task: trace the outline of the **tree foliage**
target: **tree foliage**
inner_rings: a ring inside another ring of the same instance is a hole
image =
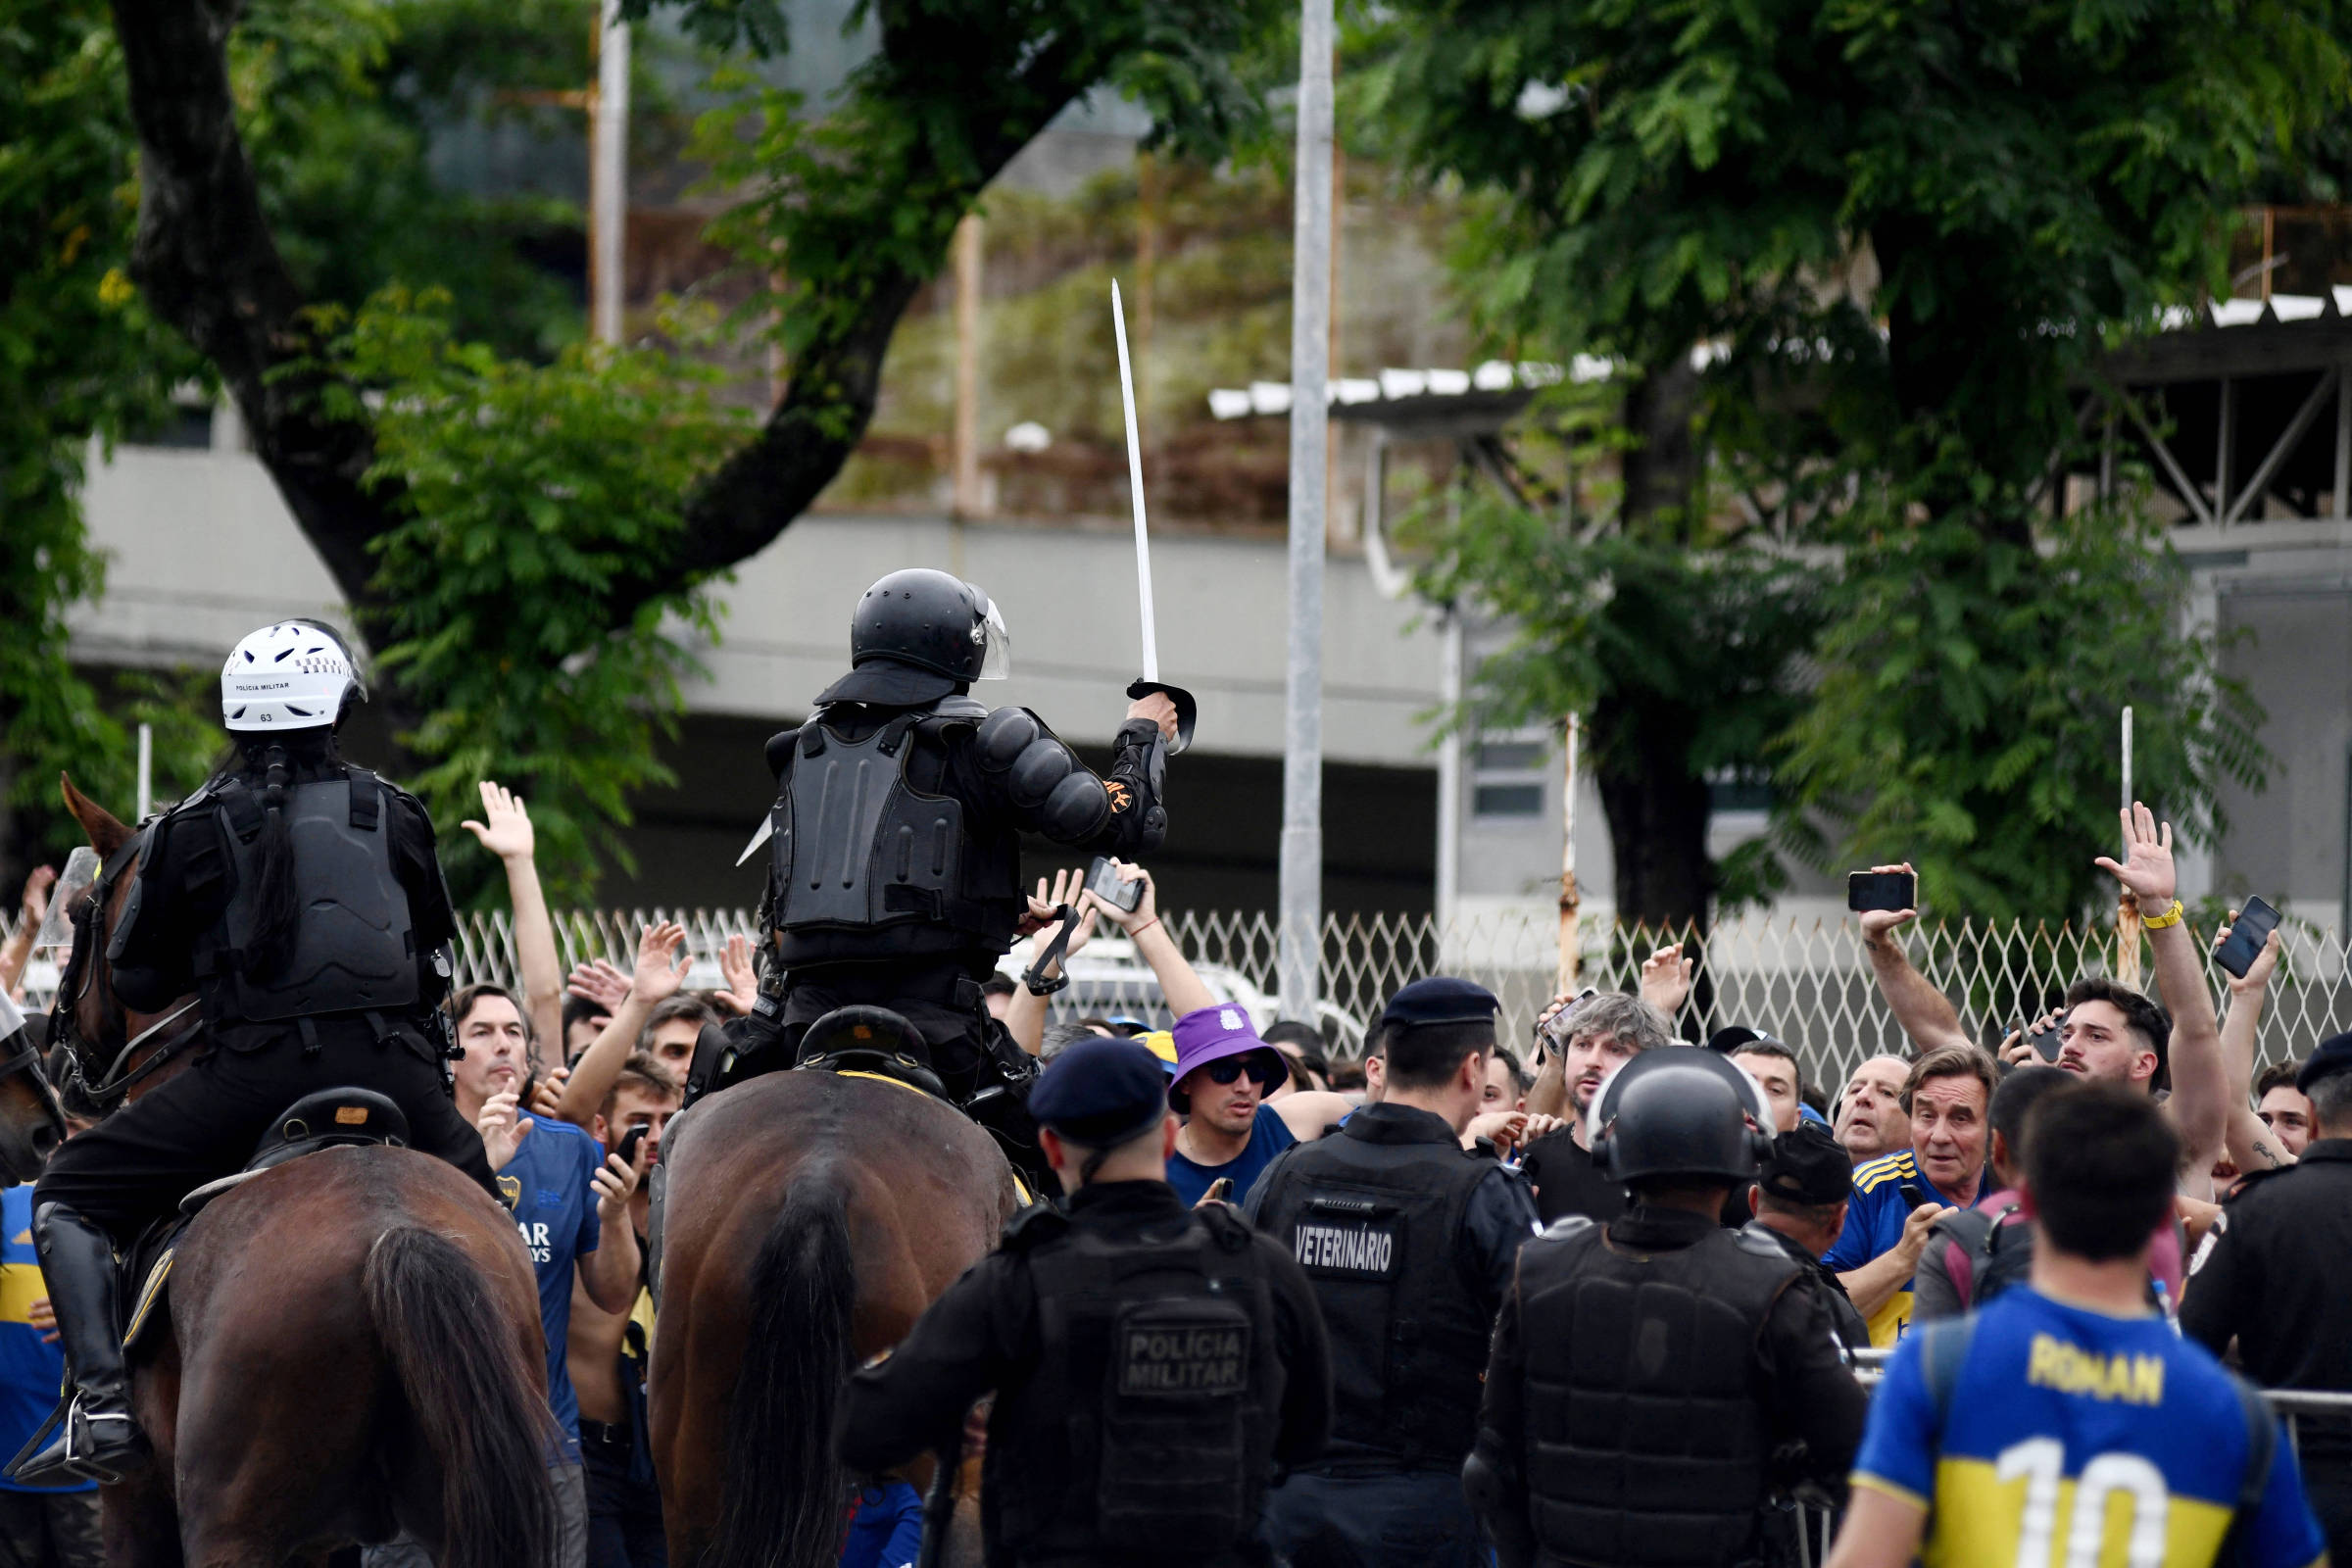
[[[675,781],[654,755],[656,737],[676,732],[682,677],[700,672],[685,640],[716,638],[716,605],[703,584],[642,601],[621,617],[612,599],[645,556],[665,550],[683,524],[683,496],[738,440],[749,417],[721,401],[719,373],[664,349],[571,345],[545,366],[514,361],[455,335],[447,295],[382,293],[352,317],[322,309],[331,415],[369,422],[375,458],[368,482],[399,488],[401,520],[374,541],[383,612],[379,670],[407,689],[434,692],[436,701],[403,741],[423,765],[410,781],[441,820],[456,820],[475,808],[477,783],[494,776],[529,798],[549,878],[558,895],[584,899],[606,855],[631,865],[616,830],[630,821],[630,792]],[[486,867],[468,841],[453,840],[448,860],[460,888],[486,891]],[[373,388],[372,411],[349,389]]]
[[[2301,160],[2347,105],[2346,30],[2334,0],[2173,0],[2125,8],[2090,0],[1986,12],[1876,0],[1515,0],[1492,5],[1407,0],[1371,29],[1360,110],[1411,165],[1462,178],[1486,206],[1456,253],[1459,282],[1488,333],[1517,356],[1613,355],[1640,385],[1703,342],[1715,350],[1691,424],[1722,485],[1777,523],[1778,543],[1836,563],[1825,632],[1806,653],[1806,710],[1762,750],[1785,793],[1780,841],[1828,864],[1905,855],[1922,861],[1930,894],[1985,913],[2079,914],[2094,883],[2085,860],[2112,833],[2114,713],[2127,701],[2140,710],[2141,777],[2174,815],[2210,833],[2212,785],[2223,771],[2250,778],[2257,762],[2243,708],[2215,698],[2209,639],[2175,640],[2180,573],[2127,506],[2052,522],[2042,490],[2107,345],[2218,283],[2234,204]]]
[[[68,612],[101,590],[105,564],[83,533],[77,502],[91,440],[110,440],[166,413],[172,377],[191,368],[143,310],[121,270],[129,235],[132,149],[116,54],[102,8],[70,0],[0,0],[0,809],[13,830],[0,832],[0,859],[12,884],[24,852],[68,849],[79,836],[59,803],[58,773],[71,768],[83,787],[126,814],[132,807],[133,727],[144,720],[159,725],[158,773],[161,789],[193,784],[218,737],[166,680],[136,677],[120,693],[97,692],[68,661]]]

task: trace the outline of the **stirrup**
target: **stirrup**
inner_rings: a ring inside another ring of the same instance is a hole
[[[50,1417],[7,1469],[9,1478],[26,1486],[54,1485],[57,1481],[75,1480],[114,1485],[144,1467],[150,1452],[148,1442],[129,1411],[89,1411],[84,1408],[86,1395],[77,1389]],[[120,1425],[123,1430],[111,1445],[99,1442],[99,1424]],[[33,1450],[48,1438],[47,1446]]]

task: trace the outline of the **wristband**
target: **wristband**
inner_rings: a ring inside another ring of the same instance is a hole
[[[1049,979],[1041,977],[1036,969],[1032,968],[1021,976],[1021,981],[1031,995],[1042,998],[1053,995],[1066,988],[1070,983],[1070,977],[1065,971]]]
[[[1160,922],[1160,917],[1155,914],[1152,918],[1137,926],[1127,933],[1130,940],[1140,936],[1142,932]]]
[[[2174,898],[2167,908],[2161,915],[2150,917],[2143,914],[2141,923],[2143,931],[2153,931],[2179,924],[2183,916],[2183,906],[2180,899]]]

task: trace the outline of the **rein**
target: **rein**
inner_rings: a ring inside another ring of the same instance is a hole
[[[105,1049],[105,1043],[84,1038],[76,1021],[78,1006],[95,980],[95,952],[103,932],[105,908],[122,875],[146,845],[150,833],[144,825],[110,856],[74,915],[74,941],[51,1009],[51,1043],[66,1047],[61,1088],[102,1113],[112,1110],[133,1088],[175,1057],[203,1034],[199,1027],[160,1044],[149,1058],[135,1067],[125,1067],[135,1054],[201,1004],[201,998],[190,999],[127,1040],[118,1049],[96,1084],[90,1083],[84,1055]],[[125,1011],[110,988],[103,997],[106,1033],[128,1028]],[[39,1060],[28,1049],[29,1063],[13,1059],[0,1065],[0,1077]]]

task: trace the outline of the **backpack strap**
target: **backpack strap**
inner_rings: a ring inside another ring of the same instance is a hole
[[[1945,1432],[1960,1370],[1973,1343],[1978,1320],[1972,1315],[1931,1323],[1922,1329],[1922,1374],[1936,1410],[1939,1440]]]
[[[350,826],[361,831],[374,832],[378,825],[381,808],[381,786],[375,774],[364,767],[350,766],[347,770],[350,785],[348,821]]]

